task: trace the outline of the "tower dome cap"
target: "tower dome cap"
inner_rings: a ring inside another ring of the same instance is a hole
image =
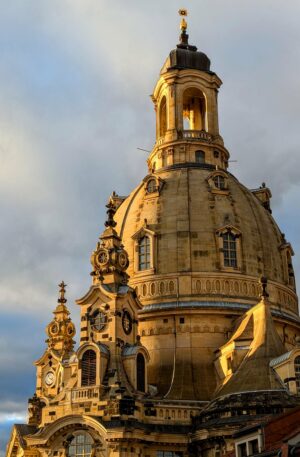
[[[180,41],[176,48],[171,51],[168,58],[163,67],[162,72],[172,69],[194,69],[202,71],[210,72],[210,60],[205,53],[198,51],[196,46],[189,44],[188,40],[189,36],[187,33],[187,23],[184,17],[188,15],[187,10],[183,9],[179,9],[179,15],[182,16],[180,27],[181,32],[179,38]]]

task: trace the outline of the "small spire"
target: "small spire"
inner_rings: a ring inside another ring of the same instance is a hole
[[[262,276],[261,277],[259,281],[259,282],[261,289],[260,297],[263,301],[263,299],[267,299],[269,296],[268,292],[267,291],[267,285],[268,281],[266,277]]]
[[[65,291],[66,291],[65,289],[67,285],[66,285],[63,280],[59,285],[59,294],[58,303],[66,303],[67,301],[67,299],[65,297]]]
[[[116,222],[114,220],[114,215],[116,211],[115,207],[112,201],[111,201],[105,206],[108,208],[107,212],[108,218],[106,222],[105,221],[105,226],[108,227],[114,227],[116,226]]]

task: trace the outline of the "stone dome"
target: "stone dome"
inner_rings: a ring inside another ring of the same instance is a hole
[[[128,270],[131,285],[135,287],[139,298],[144,305],[157,306],[180,302],[221,302],[242,303],[251,305],[256,304],[259,293],[258,279],[265,275],[268,279],[268,290],[273,307],[294,314],[298,314],[297,299],[294,287],[289,281],[286,251],[289,247],[270,212],[263,204],[262,196],[271,193],[265,187],[252,191],[243,186],[232,174],[204,164],[188,163],[163,168],[147,176],[120,205],[115,216],[118,231],[129,255],[130,266]],[[234,234],[237,240],[237,266],[225,266],[220,242],[223,233],[228,231]],[[149,269],[139,271],[137,256],[137,249],[138,240],[147,233],[151,241],[152,259]],[[217,188],[215,184],[218,175],[222,180],[222,189]],[[149,192],[151,184],[155,186]]]
[[[111,200],[117,210],[115,214],[116,229],[129,256],[129,283],[135,290],[142,307],[139,311],[138,330],[142,343],[149,351],[148,382],[155,387],[161,399],[208,401],[214,396],[221,381],[215,367],[217,354],[228,340],[237,320],[258,303],[262,290],[259,281],[267,286],[263,293],[268,299],[278,335],[289,347],[293,347],[299,328],[298,304],[291,258],[294,252],[273,219],[270,207],[271,192],[265,185],[253,190],[246,189],[228,170],[229,153],[219,132],[218,109],[218,91],[223,81],[209,68],[209,59],[187,43],[187,33],[182,33],[181,44],[177,46],[176,55],[171,53],[162,69],[152,95],[156,116],[156,141],[147,161],[149,173],[127,198],[112,194]]]
[[[205,53],[195,50],[176,48],[170,52],[169,56],[166,61],[163,68],[165,72],[170,69],[194,69],[209,72],[210,70],[210,60]]]

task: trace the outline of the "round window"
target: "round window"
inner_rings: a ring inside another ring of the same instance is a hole
[[[101,331],[105,328],[107,321],[107,316],[104,312],[100,311],[97,311],[92,317],[91,322],[93,330],[97,331]]]

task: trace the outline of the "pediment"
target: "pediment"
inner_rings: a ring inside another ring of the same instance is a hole
[[[136,240],[141,238],[146,235],[151,235],[149,236],[153,237],[155,236],[155,232],[151,230],[146,226],[143,226],[136,232],[132,235],[132,239]]]
[[[40,365],[46,362],[49,358],[49,353],[56,361],[60,361],[61,360],[60,356],[56,353],[57,352],[49,349],[46,349],[42,356],[37,360],[34,363],[34,365]]]
[[[115,293],[110,292],[106,289],[105,289],[103,285],[99,284],[91,286],[87,293],[81,298],[77,299],[76,302],[79,305],[93,304],[98,300],[104,303],[106,302],[115,296]]]
[[[230,232],[237,236],[239,236],[241,235],[241,231],[236,227],[230,224],[228,224],[216,230],[216,234],[221,235],[227,232]]]

